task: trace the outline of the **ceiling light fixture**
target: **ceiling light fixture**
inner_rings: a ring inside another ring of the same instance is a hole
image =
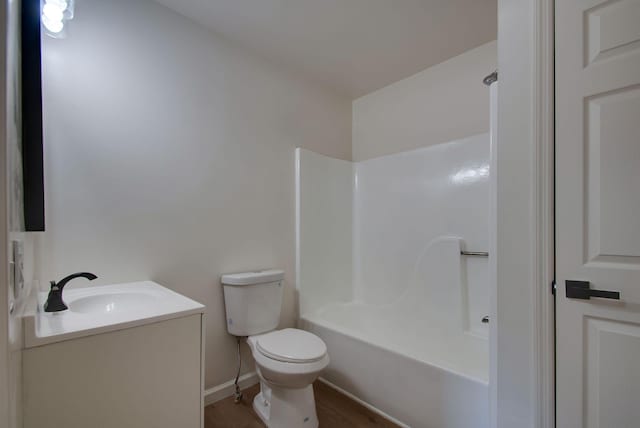
[[[41,19],[46,34],[55,38],[61,38],[65,36],[65,22],[73,18],[74,6],[74,0],[43,0]]]

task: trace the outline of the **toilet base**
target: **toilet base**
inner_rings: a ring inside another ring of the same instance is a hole
[[[268,428],[317,428],[319,424],[316,412],[314,395],[312,384],[302,389],[289,389],[277,387],[270,387],[261,381],[261,392],[255,396],[253,403],[253,407],[260,418]]]

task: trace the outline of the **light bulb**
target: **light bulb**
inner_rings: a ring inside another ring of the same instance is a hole
[[[50,32],[54,34],[60,33],[63,30],[64,26],[62,19],[58,20],[51,19],[46,16],[43,15],[42,20],[42,22],[45,28]]]
[[[63,13],[64,9],[61,9],[58,4],[50,3],[46,3],[42,10],[43,20],[46,19],[52,21],[62,21],[63,17]]]
[[[44,0],[44,4],[42,8],[42,24],[49,35],[55,38],[60,38],[64,36],[63,32],[66,21],[73,18],[74,0]]]
[[[68,4],[67,0],[45,0],[45,5],[48,4],[54,5],[54,6],[58,7],[61,11],[65,11],[67,9],[68,5]]]

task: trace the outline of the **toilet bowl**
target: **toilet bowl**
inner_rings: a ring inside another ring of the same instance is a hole
[[[267,270],[263,271],[223,275],[221,281],[224,291],[228,333],[238,337],[246,337],[254,359],[262,390],[254,399],[253,408],[268,428],[317,428],[318,422],[312,384],[329,363],[329,358],[326,345],[320,338],[310,332],[291,328],[277,330],[281,308],[284,274],[283,270]]]
[[[289,328],[249,337],[247,340],[256,364],[256,368],[261,384],[261,391],[254,399],[253,408],[267,427],[276,428],[318,427],[318,422],[312,384],[329,363],[326,345],[321,339],[311,333],[301,330]]]

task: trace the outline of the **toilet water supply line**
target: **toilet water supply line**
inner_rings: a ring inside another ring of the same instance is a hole
[[[241,370],[241,338],[237,336],[237,345],[238,363],[238,367],[236,376],[234,384],[235,386],[234,401],[236,404],[241,402],[242,398],[242,393],[238,384]]]

